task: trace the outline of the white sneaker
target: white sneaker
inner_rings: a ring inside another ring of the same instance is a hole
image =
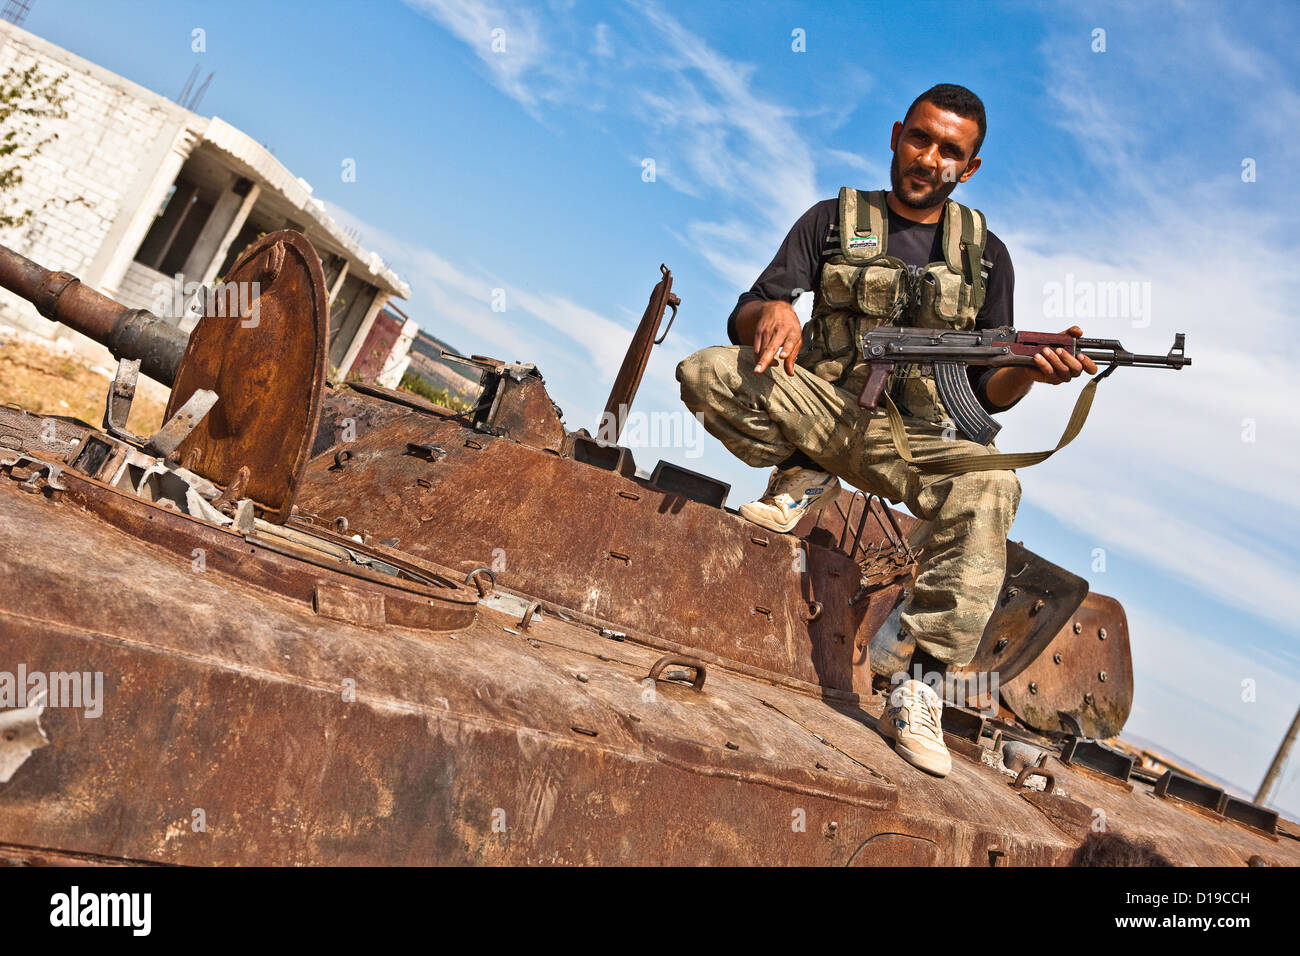
[[[891,693],[883,713],[877,722],[877,727],[883,736],[896,742],[896,752],[914,766],[940,777],[947,776],[951,769],[951,757],[943,741],[942,722],[942,698],[928,685],[913,678],[904,682]]]
[[[805,516],[816,513],[839,496],[840,484],[836,477],[823,471],[801,467],[796,467],[783,470],[774,468],[765,493],[759,500],[742,504],[738,510],[747,520],[776,532],[787,533]]]

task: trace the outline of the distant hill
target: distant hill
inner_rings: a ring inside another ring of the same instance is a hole
[[[1178,755],[1157,743],[1132,733],[1121,733],[1120,739],[1138,748],[1150,751],[1167,759],[1168,762],[1179,765],[1202,776],[1232,795],[1253,801],[1255,790],[1249,791],[1227,780],[1220,775]]]

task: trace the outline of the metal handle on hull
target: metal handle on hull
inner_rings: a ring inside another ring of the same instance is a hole
[[[697,672],[692,685],[697,692],[702,690],[706,677],[706,670],[704,662],[696,658],[676,655],[666,655],[655,662],[648,675],[648,679],[658,680],[666,667],[674,664],[693,668]]]

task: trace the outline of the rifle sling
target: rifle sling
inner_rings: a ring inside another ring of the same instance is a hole
[[[883,391],[894,447],[899,457],[925,474],[960,474],[988,470],[1005,470],[1028,467],[1044,461],[1069,444],[1080,432],[1088,416],[1099,381],[1116,366],[1112,366],[1105,372],[1092,378],[1080,393],[1061,438],[1054,449],[1030,453],[961,454],[918,461],[913,456],[901,416],[887,390]]]

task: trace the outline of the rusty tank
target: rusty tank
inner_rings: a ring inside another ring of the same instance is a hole
[[[891,627],[925,545],[925,524],[851,489],[791,535],[763,531],[727,507],[728,485],[666,461],[639,469],[630,449],[565,425],[536,366],[460,356],[482,379],[471,409],[442,408],[408,392],[326,380],[326,295],[318,255],[298,232],[265,235],[244,253],[223,284],[256,292],[210,300],[191,335],[0,247],[0,285],[109,348],[119,361],[101,425],[0,407],[0,672],[49,675],[41,695],[0,698],[0,859],[21,863],[284,864],[572,864],[1065,865],[1099,835],[1148,846],[1176,865],[1294,865],[1300,861],[1297,825],[1177,768],[1158,769],[1113,742],[1128,717],[1134,682],[1123,607],[1017,542],[1010,542],[1006,583],[970,671],[968,707],[945,707],[943,731],[955,765],[939,780],[906,764],[874,728],[893,674],[912,651]],[[664,267],[608,401],[614,415],[631,404],[666,310],[680,304]],[[163,427],[151,437],[129,433],[126,416],[141,372],[172,388]],[[79,676],[103,678],[96,704],[67,699]]]

